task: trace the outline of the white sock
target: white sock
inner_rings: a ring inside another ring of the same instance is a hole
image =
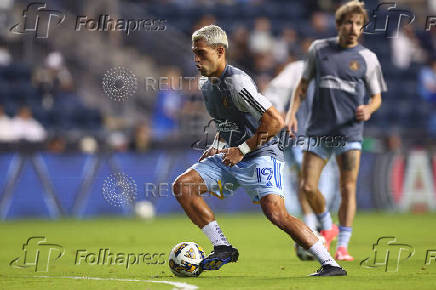
[[[332,221],[331,216],[329,211],[325,211],[324,213],[318,214],[317,213],[317,217],[320,223],[322,231],[323,230],[330,230],[332,227]]]
[[[309,252],[315,256],[321,265],[322,265],[331,264],[329,265],[340,267],[332,257],[323,244],[319,239],[314,245],[307,250]]]
[[[206,225],[201,229],[206,235],[214,246],[225,245],[230,245],[230,244],[225,236],[222,232],[221,228],[220,227],[215,220]]]
[[[303,220],[304,222],[311,230],[316,231],[317,219],[316,215],[314,213],[310,213],[308,214],[304,214],[303,216]]]
[[[341,247],[347,247],[352,234],[352,227],[340,226],[339,227],[339,233],[338,237],[337,244],[336,248]]]

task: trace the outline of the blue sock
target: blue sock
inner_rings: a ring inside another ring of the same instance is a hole
[[[304,222],[311,230],[316,231],[317,219],[316,215],[314,213],[310,213],[308,214],[304,214],[303,216],[303,220]]]
[[[347,247],[352,234],[352,227],[340,226],[339,227],[339,233],[337,241],[337,245],[336,248],[341,247]]]
[[[320,223],[321,229],[322,230],[330,230],[332,227],[332,221],[331,216],[329,211],[325,211],[324,213],[318,214],[317,213],[317,217]]]

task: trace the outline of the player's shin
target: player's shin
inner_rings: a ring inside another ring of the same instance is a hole
[[[214,221],[213,221],[206,225],[201,229],[203,232],[209,239],[213,245],[214,246],[222,246],[220,245],[230,246],[230,244],[225,236],[222,231],[215,219]]]

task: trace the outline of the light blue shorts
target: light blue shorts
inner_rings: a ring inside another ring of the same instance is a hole
[[[331,157],[332,154],[339,155],[351,150],[361,150],[362,146],[361,142],[357,141],[353,141],[349,142],[344,140],[343,144],[339,144],[336,146],[328,146],[322,142],[321,142],[317,144],[310,144],[313,142],[308,142],[304,150],[305,151],[311,152],[321,157],[322,159],[327,160]]]
[[[302,162],[303,158],[303,147],[305,146],[295,145],[291,145],[293,146],[289,146],[285,147],[284,151],[285,163],[286,163],[288,167],[294,165],[295,165],[298,171],[302,170],[301,169]]]
[[[222,163],[222,153],[207,158],[200,162],[195,163],[191,168],[197,171],[204,181],[210,193],[222,199],[226,196],[232,195],[236,190],[240,186],[245,189],[248,194],[251,198],[253,202],[258,203],[262,197],[271,194],[275,194],[284,198],[282,175],[281,171],[284,167],[284,163],[271,156],[265,156],[253,157],[246,161],[242,161],[231,167],[229,167]]]

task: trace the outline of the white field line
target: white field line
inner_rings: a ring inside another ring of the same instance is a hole
[[[51,278],[72,279],[87,280],[110,281],[133,282],[156,283],[168,284],[174,286],[173,290],[193,290],[198,289],[198,286],[193,285],[182,282],[163,281],[157,280],[142,280],[138,279],[116,278],[107,278],[97,277],[77,276],[28,276],[26,277],[37,278]]]

